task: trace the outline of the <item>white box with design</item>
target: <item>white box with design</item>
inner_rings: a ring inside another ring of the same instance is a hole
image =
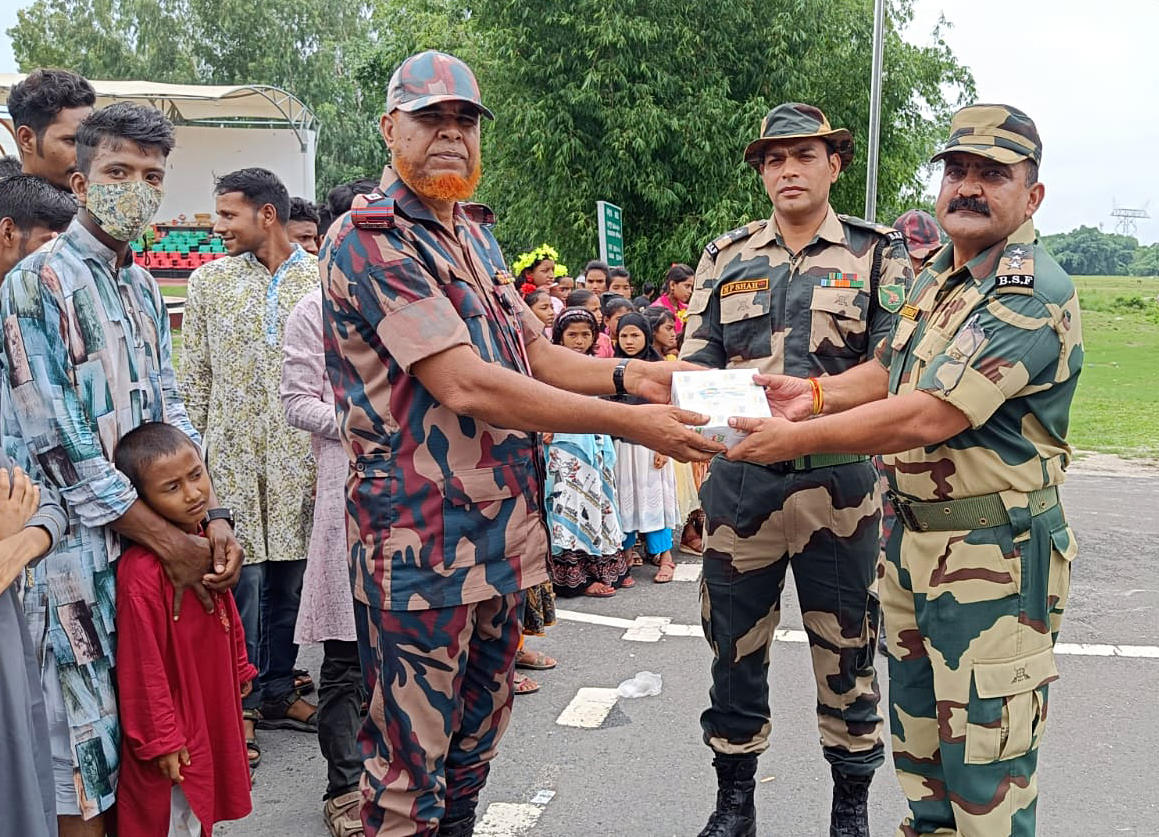
[[[735,369],[674,372],[672,376],[672,403],[682,409],[710,416],[708,425],[690,428],[700,434],[731,448],[749,434],[730,427],[727,420],[731,417],[770,418],[771,414],[764,389],[753,382],[757,369]]]

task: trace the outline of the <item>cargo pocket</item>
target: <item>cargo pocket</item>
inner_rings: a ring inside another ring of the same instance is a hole
[[[1047,684],[1059,678],[1051,647],[1006,660],[974,661],[972,668],[972,681],[967,713],[965,760],[966,764],[985,764],[1021,757],[1030,750],[1044,718]]]
[[[720,300],[720,317],[723,345],[728,358],[745,360],[768,357],[772,354],[772,333],[771,292],[767,289],[753,292],[740,292],[722,296]]]
[[[849,288],[814,287],[810,304],[810,322],[809,351],[819,355],[849,357],[860,357],[865,354],[867,346],[867,327],[866,318],[869,302],[868,294]]]
[[[484,557],[501,553],[518,554],[519,544],[507,543],[507,520],[513,510],[515,498],[521,494],[521,485],[513,467],[500,466],[454,471],[443,483],[443,518],[445,545],[444,566],[452,570],[473,566],[480,555]]]

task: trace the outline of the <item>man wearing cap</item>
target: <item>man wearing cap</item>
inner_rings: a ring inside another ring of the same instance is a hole
[[[867,796],[873,773],[884,759],[878,688],[873,660],[879,614],[876,589],[880,511],[874,468],[867,456],[807,455],[765,465],[715,459],[700,494],[707,518],[701,595],[703,628],[713,651],[711,705],[700,717],[705,741],[714,752],[719,791],[716,808],[701,836],[755,835],[754,778],[758,755],[768,747],[770,720],[768,675],[770,645],[780,617],[780,597],[788,567],[792,565],[814,666],[821,745],[834,781],[831,834],[868,835]],[[912,277],[900,232],[836,213],[829,205],[829,189],[853,157],[851,133],[831,128],[823,112],[809,104],[789,103],[774,108],[763,121],[760,136],[746,147],[745,160],[758,172],[774,207],[773,215],[726,234],[707,245],[696,274],[681,358],[711,368],[748,368],[805,378],[834,375],[868,361],[889,331]]]
[[[899,216],[892,226],[903,234],[915,276],[920,273],[929,259],[941,246],[941,235],[935,219],[928,213],[918,209],[911,209]]]
[[[1037,180],[1042,144],[1028,115],[1007,105],[972,105],[954,115],[950,138],[933,160],[945,163],[936,214],[950,240],[916,281],[876,361],[824,381],[824,417],[795,424],[813,411],[809,383],[788,377],[762,379],[781,418],[735,424],[752,432],[728,457],[758,462],[779,461],[806,451],[884,451],[899,523],[888,544],[882,594],[890,659],[891,725],[895,766],[911,810],[899,835],[1032,835],[1035,831],[1037,749],[1047,717],[1048,683],[1058,678],[1052,651],[1068,596],[1070,564],[1078,551],[1057,494],[1072,453],[1066,440],[1069,412],[1083,357],[1078,300],[1071,280],[1036,241],[1032,218],[1045,192]]]
[[[486,207],[458,203],[471,195],[480,173],[480,116],[489,117],[471,70],[454,56],[427,51],[407,58],[392,77],[380,126],[392,159],[370,201],[333,224],[321,251],[325,353],[342,442],[352,463],[347,488],[347,526],[360,653],[373,698],[360,738],[366,754],[361,818],[367,835],[470,835],[477,799],[510,714],[514,659],[521,635],[522,591],[547,581],[548,540],[542,514],[544,469],[535,431],[609,432],[683,459],[706,459],[723,449],[683,426],[708,420],[664,404],[634,406],[581,396],[630,392],[667,403],[671,372],[680,366],[579,356],[542,338],[542,324],[523,302],[491,233],[479,220],[494,221]]]

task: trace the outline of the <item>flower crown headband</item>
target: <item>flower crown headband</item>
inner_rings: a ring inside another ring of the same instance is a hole
[[[560,263],[557,251],[549,245],[545,243],[530,252],[520,254],[513,263],[512,268],[516,277],[520,277],[524,270],[545,259],[551,259],[554,263],[554,273],[556,277],[568,275],[568,268]]]

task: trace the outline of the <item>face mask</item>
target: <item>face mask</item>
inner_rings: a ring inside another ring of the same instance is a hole
[[[85,206],[93,221],[115,241],[130,241],[139,237],[156,213],[164,196],[163,190],[144,181],[134,180],[115,183],[91,183],[88,187]]]

